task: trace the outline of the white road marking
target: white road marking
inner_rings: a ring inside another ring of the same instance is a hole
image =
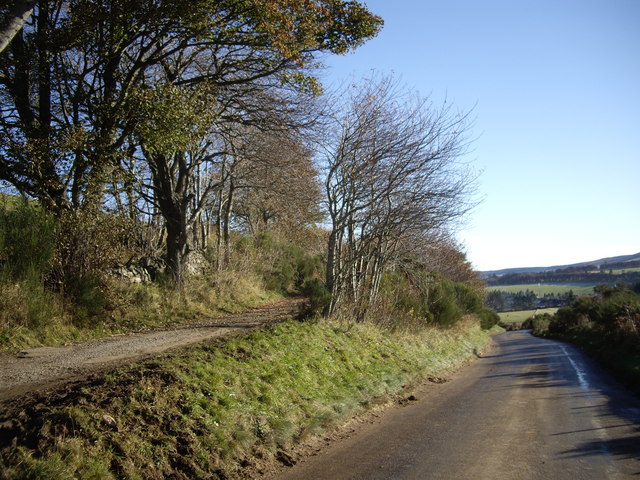
[[[585,373],[579,365],[575,362],[570,354],[564,345],[560,345],[560,347],[563,351],[567,357],[567,358],[574,369],[577,375],[581,388],[585,391],[589,389],[589,384]]]

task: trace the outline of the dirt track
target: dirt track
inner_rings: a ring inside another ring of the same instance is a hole
[[[44,347],[27,350],[17,355],[0,354],[0,402],[10,400],[32,391],[56,387],[125,364],[150,357],[156,354],[241,330],[287,319],[297,315],[304,299],[295,298],[269,304],[236,314],[213,318],[167,330],[156,331],[126,335],[117,335],[61,347]]]

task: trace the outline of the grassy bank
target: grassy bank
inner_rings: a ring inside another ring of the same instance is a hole
[[[190,277],[182,289],[160,283],[134,284],[115,282],[100,286],[100,291],[87,300],[87,305],[73,304],[62,295],[48,290],[34,282],[0,282],[0,352],[80,341],[116,333],[125,333],[167,327],[221,314],[236,312],[280,299],[283,293],[266,289],[263,280],[251,272],[240,272],[228,271],[217,275],[215,279],[202,276]]]
[[[286,322],[248,334],[214,342],[117,371],[88,385],[75,388],[43,403],[36,401],[0,420],[2,445],[0,456],[0,476],[7,479],[94,478],[237,478],[250,471],[255,474],[277,462],[286,462],[292,446],[328,428],[338,425],[356,413],[388,401],[405,386],[428,376],[444,376],[468,361],[487,344],[490,335],[479,328],[477,320],[466,319],[449,330],[430,328],[392,333],[372,324],[342,324],[335,322]]]

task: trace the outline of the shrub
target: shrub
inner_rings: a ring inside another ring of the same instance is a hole
[[[548,330],[543,330],[544,324],[533,332],[548,335],[577,343],[619,375],[622,380],[636,390],[640,384],[640,295],[620,284],[615,287],[598,287],[599,298],[582,297],[575,300],[571,305],[559,309],[555,316],[549,319]],[[542,323],[548,319],[541,319]]]
[[[102,284],[97,278],[89,276],[85,277],[75,277],[70,277],[66,289],[66,293],[73,299],[74,323],[78,324],[82,324],[92,317],[95,317],[103,313],[104,309],[107,304],[107,297]]]
[[[73,293],[78,283],[85,279],[93,279],[99,281],[103,279],[108,269],[119,263],[124,263],[134,255],[129,247],[134,241],[131,237],[133,230],[130,220],[99,212],[85,211],[70,211],[63,214],[60,218],[57,226],[56,237],[57,247],[53,275],[53,280],[61,290]]]
[[[303,294],[309,298],[308,303],[307,311],[303,312],[304,317],[312,317],[320,315],[324,309],[329,304],[331,297],[330,292],[325,287],[323,283],[318,279],[313,279],[306,281],[301,290]]]
[[[458,282],[453,284],[457,302],[461,309],[468,313],[479,313],[483,311],[483,299],[474,288],[464,283]]]
[[[446,280],[442,280],[437,282],[432,282],[429,286],[429,303],[428,301],[429,310],[433,313],[435,322],[442,327],[450,327],[454,325],[456,321],[460,319],[463,312],[458,304],[455,290],[452,282]]]
[[[480,325],[483,330],[488,330],[499,323],[500,319],[499,315],[493,310],[487,307],[482,307],[474,312],[480,320]]]
[[[236,244],[237,251],[244,256],[248,256],[252,258],[251,264],[264,279],[267,289],[283,293],[291,293],[300,292],[307,283],[323,277],[323,263],[321,257],[306,254],[302,248],[285,242],[277,242],[269,233],[264,233],[251,237],[242,237]]]
[[[383,275],[381,280],[380,299],[379,303],[384,304],[387,309],[394,312],[416,318],[424,318],[428,313],[428,307],[422,294],[419,288],[410,282],[405,273],[397,270],[388,272]]]
[[[531,320],[531,327],[534,335],[541,335],[545,333],[549,330],[549,326],[551,322],[552,317],[547,313],[543,314],[539,314],[534,316]]]
[[[385,273],[382,278],[379,304],[376,312],[377,316],[386,311],[388,316],[393,315],[402,319],[405,323],[419,321],[438,325],[447,328],[451,327],[466,314],[475,314],[480,320],[482,328],[488,329],[498,323],[500,317],[492,310],[483,306],[482,297],[477,289],[465,283],[452,281],[424,270],[406,272],[398,270]]]
[[[45,326],[53,316],[61,316],[61,309],[53,293],[44,288],[43,279],[50,272],[55,249],[55,222],[52,216],[36,205],[23,198],[12,203],[11,208],[4,207],[0,213],[0,329],[22,327],[39,329]]]
[[[5,208],[0,214],[0,264],[5,275],[15,280],[23,280],[29,278],[35,281],[39,282],[45,274],[49,272],[56,245],[54,233],[55,229],[55,222],[52,216],[36,205],[30,203],[25,199],[21,199],[10,209]]]

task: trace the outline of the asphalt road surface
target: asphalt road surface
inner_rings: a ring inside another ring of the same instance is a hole
[[[367,426],[350,438],[335,443],[320,455],[305,459],[277,478],[284,480],[301,479],[383,479],[387,480],[414,479],[485,479],[500,480],[551,479],[555,480],[640,478],[640,401],[622,388],[574,347],[563,343],[540,339],[521,331],[496,335],[496,348],[445,384],[430,387],[416,394],[418,400],[385,415],[380,423]]]

